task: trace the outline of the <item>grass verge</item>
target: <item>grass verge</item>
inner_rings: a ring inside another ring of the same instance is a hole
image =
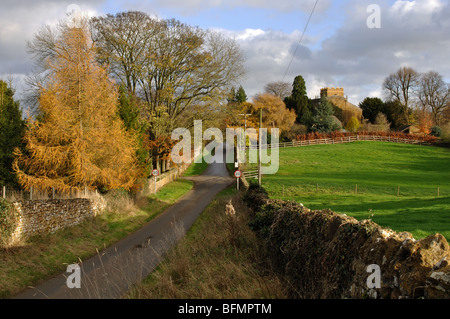
[[[256,299],[285,298],[283,287],[278,277],[270,270],[270,266],[264,261],[263,254],[259,246],[255,235],[247,225],[249,218],[248,209],[243,203],[238,192],[231,186],[219,194],[216,198],[201,215],[178,245],[170,251],[165,259],[151,275],[141,283],[135,286],[125,297],[132,299],[177,299],[181,298],[192,299]],[[226,205],[231,202],[235,210],[235,215],[226,214]]]
[[[202,155],[204,153],[200,154],[186,170],[183,174],[183,176],[187,176],[187,177],[200,175],[205,171],[209,164],[206,162],[205,158],[209,158],[209,154]],[[201,158],[201,162],[200,163],[199,158]]]
[[[87,258],[138,229],[162,212],[193,187],[193,182],[179,179],[164,186],[157,194],[134,201],[125,196],[115,195],[107,199],[109,207],[107,211],[96,217],[85,221],[79,225],[61,230],[51,234],[33,236],[19,246],[6,249],[0,249],[0,298],[9,298],[28,286],[35,285],[41,281],[46,279],[65,270],[68,264],[76,263],[81,259]]]

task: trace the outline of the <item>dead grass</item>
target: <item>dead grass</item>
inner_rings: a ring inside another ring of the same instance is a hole
[[[190,230],[185,238],[173,249],[169,252],[166,258],[159,266],[146,280],[135,287],[125,298],[140,299],[199,299],[203,298],[212,299],[260,299],[285,298],[284,290],[280,281],[265,263],[254,233],[247,227],[248,217],[247,207],[243,204],[239,194],[235,194],[233,189],[228,189],[222,195],[218,196],[202,214]],[[236,215],[226,215],[225,210],[226,204],[231,200],[236,212]]]

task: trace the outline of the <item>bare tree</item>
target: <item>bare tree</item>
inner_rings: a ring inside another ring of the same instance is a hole
[[[170,131],[175,122],[187,109],[193,105],[197,108],[203,105],[205,113],[213,101],[224,99],[230,88],[244,75],[243,55],[236,42],[216,32],[208,31],[173,20],[162,20],[150,17],[146,14],[141,12],[125,12],[114,15],[109,15],[103,18],[96,18],[92,20],[93,36],[100,48],[100,57],[105,63],[109,63],[111,71],[120,81],[125,83],[129,90],[142,98],[146,120],[153,124],[158,119],[164,117],[167,125],[166,131]],[[153,126],[151,124],[149,133],[152,138],[159,134],[151,131]]]
[[[30,111],[33,115],[37,115],[39,106],[38,99],[40,94],[39,87],[45,83],[49,73],[50,66],[49,62],[53,60],[56,53],[56,43],[58,40],[59,31],[63,30],[66,23],[64,21],[60,21],[55,29],[53,29],[48,25],[41,27],[34,35],[32,40],[26,42],[26,48],[28,53],[31,54],[34,62],[34,67],[30,74],[28,74],[25,82],[26,84],[24,100]]]
[[[143,107],[142,112],[150,123],[164,117],[167,124],[166,131],[169,131],[177,119],[193,104],[197,109],[203,105],[206,113],[213,102],[225,99],[231,87],[240,81],[245,72],[244,63],[244,56],[236,41],[216,32],[208,31],[173,20],[161,20],[140,12],[131,11],[90,19],[90,35],[97,48],[96,58],[118,82],[123,83],[132,96],[139,96],[146,103],[139,103]],[[31,90],[30,99],[36,101],[36,83],[44,83],[49,65],[55,54],[55,45],[61,30],[67,25],[67,21],[62,21],[56,29],[49,26],[42,27],[27,45],[28,50],[36,61],[37,69],[29,78]],[[157,135],[150,125],[150,135]]]
[[[90,22],[92,38],[98,47],[97,59],[104,65],[108,65],[113,76],[125,85],[129,93],[136,94],[136,89],[144,71],[144,67],[147,61],[152,56],[150,43],[154,40],[160,26],[160,22],[156,19],[153,19],[146,14],[141,12],[132,11],[119,13],[115,15],[108,14],[102,17],[93,17]]]
[[[391,74],[384,80],[383,84],[383,88],[385,92],[388,99],[400,102],[403,108],[403,112],[402,112],[407,124],[409,121],[408,115],[409,109],[409,104],[411,95],[416,87],[418,82],[419,75],[414,69],[407,67],[400,67],[396,72]]]
[[[423,108],[429,108],[433,116],[434,124],[439,126],[441,122],[442,115],[444,110],[450,101],[450,84],[446,83],[443,79],[442,75],[434,71],[430,71],[425,73],[420,76],[417,94],[420,102]]]
[[[151,157],[157,161],[169,148],[162,142],[177,125],[190,126],[186,121],[201,115],[202,119],[210,119],[218,113],[217,109],[226,98],[231,87],[237,83],[244,74],[244,56],[236,41],[226,37],[220,33],[206,30],[185,24],[173,19],[167,20],[158,19],[141,12],[126,12],[92,19],[92,35],[99,48],[98,58],[103,63],[108,65],[111,73],[128,88],[129,92],[141,99],[139,105],[143,120],[148,123],[146,131],[149,141]]]
[[[291,94],[291,90],[292,90],[291,84],[281,81],[277,81],[275,82],[271,82],[265,85],[264,90],[264,92],[279,97],[283,100],[288,96]]]

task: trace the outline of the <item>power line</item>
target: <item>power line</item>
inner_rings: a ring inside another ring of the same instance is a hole
[[[283,82],[289,69],[291,65],[296,53],[301,42],[308,26],[311,18],[313,14],[315,9],[318,2],[318,0],[316,0],[316,1],[308,19],[302,34],[300,39],[295,50],[293,54],[290,62],[287,68],[282,80]]]

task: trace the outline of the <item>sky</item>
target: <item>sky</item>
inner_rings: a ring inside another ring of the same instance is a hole
[[[264,91],[264,87],[268,82],[283,81],[291,84],[297,74],[305,78],[308,96],[313,98],[319,95],[321,87],[343,87],[349,101],[357,105],[366,97],[383,97],[382,82],[391,73],[403,66],[411,67],[420,72],[437,71],[450,83],[450,0],[418,0],[414,1],[392,0],[342,0],[300,0],[88,0],[0,0],[0,78],[12,77],[18,98],[26,87],[24,81],[33,68],[32,57],[26,51],[26,41],[30,41],[39,28],[46,24],[54,24],[65,16],[66,12],[75,6],[90,16],[95,16],[131,10],[138,10],[164,19],[173,18],[193,26],[221,31],[238,42],[245,56],[246,77],[240,82],[251,101],[252,97]],[[372,21],[374,11],[367,11],[370,4],[376,4],[380,10],[379,28],[369,28],[367,21]],[[306,24],[314,6],[315,8],[307,28]],[[303,41],[299,42],[304,30]]]

